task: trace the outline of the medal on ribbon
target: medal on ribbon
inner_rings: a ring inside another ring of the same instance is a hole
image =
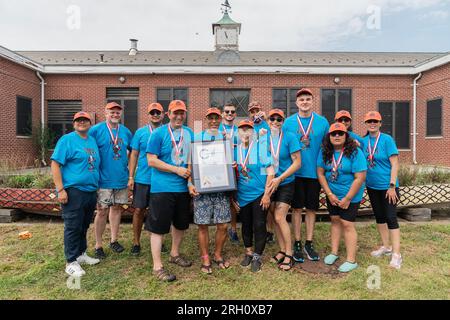
[[[300,129],[302,135],[300,140],[303,144],[303,145],[302,149],[306,149],[310,147],[310,135],[314,118],[314,114],[311,115],[311,119],[308,126],[306,132],[301,122],[300,117],[297,113],[297,120],[299,125],[299,129]]]
[[[332,161],[332,168],[330,178],[330,180],[334,182],[337,181],[339,174],[338,169],[341,163],[344,153],[344,152],[342,149],[337,161],[336,162],[335,157],[333,154]]]
[[[115,138],[112,131],[112,129],[109,125],[109,123],[106,123],[111,139],[113,151],[114,155],[113,154],[113,159],[116,160],[120,159],[121,156],[120,153],[121,148],[118,142],[120,126],[120,124],[118,124],[116,135]]]
[[[223,134],[226,139],[230,139],[230,140],[232,139],[234,135],[234,131],[235,125],[232,126],[229,133],[228,131],[227,131],[225,126],[223,123],[222,127],[223,125]]]
[[[247,162],[248,164],[250,154],[252,149],[253,143],[253,141],[252,141],[249,146],[247,154],[245,158],[245,160],[243,156],[242,145],[242,143],[239,147],[240,161],[241,168],[242,166],[241,173],[247,180],[250,179],[249,174],[248,175],[249,170],[247,167]],[[244,161],[242,162],[243,159]]]
[[[368,146],[368,150],[369,154],[367,159],[368,161],[368,166],[372,169],[375,165],[374,157],[378,144],[381,134],[381,132],[379,132],[374,145],[373,149],[372,149],[370,141],[370,137],[369,136]]]
[[[270,135],[270,143],[271,153],[274,160],[274,166],[275,172],[277,172],[279,168],[279,158],[280,152],[283,136],[283,131],[281,131],[278,140],[277,148],[276,152],[274,146],[273,142],[272,135]]]
[[[180,137],[178,142],[177,144],[172,130],[169,123],[168,128],[168,130],[171,138],[172,144],[172,146],[175,150],[175,164],[178,166],[182,164],[182,160],[181,159],[183,155],[183,128],[181,128],[180,133]]]

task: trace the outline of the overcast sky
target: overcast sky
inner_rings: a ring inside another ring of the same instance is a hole
[[[232,7],[231,17],[242,24],[240,50],[274,50],[361,51],[411,51],[450,52],[450,0],[269,0],[229,0]],[[13,50],[128,50],[130,37],[139,39],[139,50],[213,50],[214,42],[211,25],[222,17],[220,6],[222,0],[15,0],[0,0],[0,45]]]

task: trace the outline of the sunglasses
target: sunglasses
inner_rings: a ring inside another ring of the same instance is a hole
[[[370,120],[366,121],[366,123],[371,124],[376,124],[380,122],[381,121],[375,120]]]
[[[237,112],[234,110],[225,110],[224,113],[229,114],[234,114]]]
[[[284,119],[281,117],[271,117],[268,119],[272,122],[276,121],[280,123],[283,122]]]
[[[153,116],[156,115],[161,115],[162,112],[158,110],[152,110],[148,113]]]
[[[340,118],[336,121],[341,123],[346,122],[351,122],[351,119],[350,119],[346,117],[341,117],[343,118]]]
[[[344,136],[345,134],[345,132],[341,131],[333,131],[335,132],[331,132],[330,135],[330,136],[335,137],[340,136]]]

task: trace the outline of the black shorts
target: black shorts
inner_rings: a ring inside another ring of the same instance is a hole
[[[318,211],[319,207],[319,199],[321,187],[317,179],[295,177],[295,188],[294,197],[291,205],[293,209],[301,209],[305,208],[308,210]]]
[[[278,187],[278,188],[274,194],[272,195],[271,200],[273,202],[280,202],[285,203],[289,205],[291,205],[294,195],[295,187],[295,183],[294,181],[292,182]]]
[[[134,183],[133,193],[133,197],[132,206],[139,209],[144,209],[148,207],[149,206],[150,192],[150,185],[137,183]]]
[[[327,197],[327,206],[330,216],[338,216],[342,219],[350,222],[354,222],[356,221],[356,217],[360,206],[360,202],[354,203],[350,203],[349,207],[347,209],[343,209],[337,206],[332,206]]]
[[[149,205],[150,212],[147,216],[145,223],[145,230],[149,231],[156,234],[165,234],[169,233],[172,224],[177,230],[186,230],[189,228],[189,224],[192,219],[191,206],[191,198],[188,192],[178,193],[174,192],[162,193],[152,193],[150,197],[150,207]]]

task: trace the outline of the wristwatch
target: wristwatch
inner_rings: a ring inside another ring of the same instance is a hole
[[[391,182],[389,185],[389,188],[395,188],[395,184]]]

